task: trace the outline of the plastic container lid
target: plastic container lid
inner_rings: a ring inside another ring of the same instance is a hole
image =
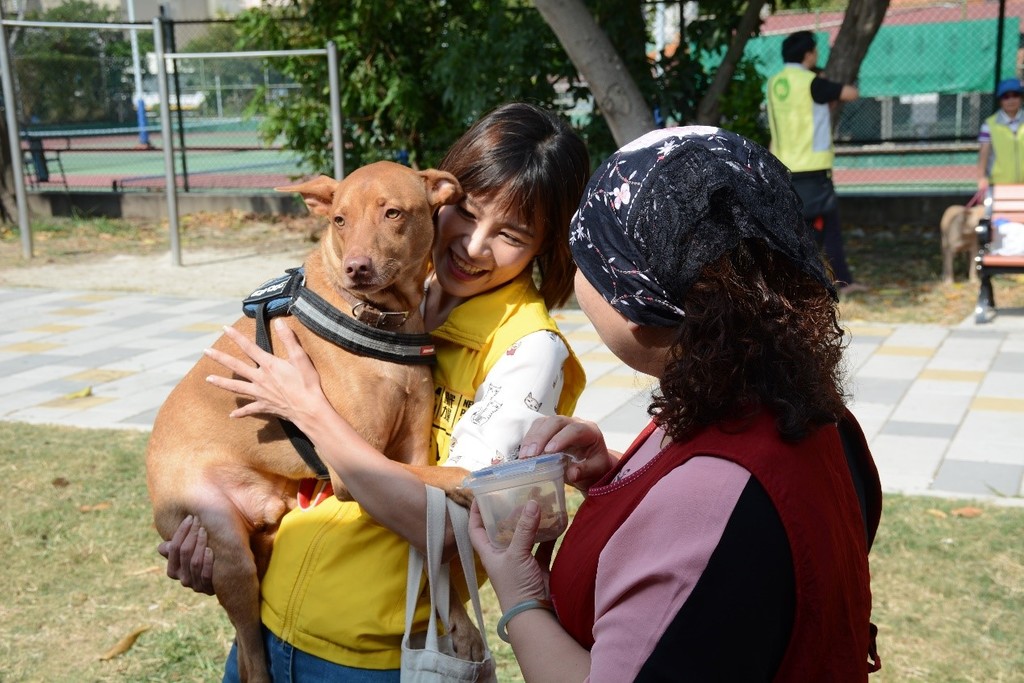
[[[471,489],[476,493],[482,493],[530,484],[541,481],[548,481],[561,474],[564,467],[565,456],[562,452],[541,456],[511,461],[472,472],[463,480],[463,486]]]

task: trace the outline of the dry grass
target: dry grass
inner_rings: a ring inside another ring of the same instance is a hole
[[[879,627],[879,645],[884,667],[874,681],[983,682],[1024,680],[1024,548],[1018,540],[1024,519],[1023,508],[968,505],[961,501],[895,496],[887,496],[881,526],[871,557],[874,599],[873,620]],[[980,517],[960,517],[953,512],[974,506],[983,511]]]
[[[96,218],[86,219],[54,218],[39,218],[32,221],[33,260],[23,260],[19,232],[15,226],[0,223],[0,269],[23,267],[34,265],[71,263],[100,259],[119,254],[145,255],[167,252],[169,248],[169,235],[166,221],[152,220]],[[294,249],[297,234],[312,242],[317,239],[324,223],[322,219],[310,216],[273,216],[231,211],[227,212],[193,214],[182,216],[179,222],[179,235],[182,248],[237,249],[240,243],[257,244],[267,253],[282,249]]]
[[[0,470],[8,486],[0,504],[0,547],[5,548],[0,583],[7,587],[0,608],[0,679],[6,682],[123,681],[218,681],[233,632],[215,599],[190,593],[164,577],[162,559],[154,552],[158,537],[152,526],[143,470],[144,433],[66,428],[0,423]],[[982,515],[970,518],[951,514],[966,503],[934,499],[891,496],[886,499],[881,528],[872,555],[874,614],[884,666],[873,682],[927,681],[933,683],[1024,680],[1024,547],[1018,540],[1024,524],[1024,508],[979,505]],[[502,681],[520,681],[518,669],[507,645],[491,636]],[[129,633],[146,628],[126,652],[103,662],[100,658]],[[492,630],[499,616],[490,588],[484,590],[487,623]]]
[[[951,284],[941,283],[941,252],[937,227],[901,226],[896,228],[872,227],[847,227],[844,232],[848,261],[856,279],[872,288],[869,292],[854,294],[844,298],[840,305],[844,320],[897,323],[904,322],[952,325],[958,324],[973,313],[978,294],[978,285],[967,281],[968,254],[959,254],[954,263],[955,282]],[[1005,308],[1024,308],[1024,276],[1004,275],[993,279],[996,303]]]

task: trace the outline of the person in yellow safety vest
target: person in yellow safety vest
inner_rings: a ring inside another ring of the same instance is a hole
[[[1013,184],[1024,183],[1024,130],[1021,126],[1022,116],[1021,107],[1023,87],[1020,79],[1012,78],[1003,80],[998,84],[996,94],[999,104],[999,110],[983,122],[979,135],[979,168],[978,189],[983,192],[992,184]]]
[[[839,101],[851,101],[860,96],[856,85],[843,84],[822,78],[817,72],[818,51],[814,34],[809,31],[798,31],[787,36],[782,45],[783,69],[769,79],[767,89],[767,107],[771,136],[770,151],[783,162],[790,171],[794,188],[802,200],[804,217],[819,247],[823,249],[829,262],[840,293],[847,294],[867,290],[866,286],[855,282],[846,260],[836,195],[832,179],[834,155],[832,132],[831,108]]]

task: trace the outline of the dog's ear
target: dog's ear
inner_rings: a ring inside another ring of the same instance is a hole
[[[277,191],[298,193],[302,196],[304,201],[311,213],[327,217],[330,216],[335,191],[340,182],[324,174],[315,179],[297,184],[273,188]]]
[[[450,173],[433,169],[426,169],[418,173],[424,179],[428,200],[432,211],[443,205],[457,204],[463,198],[463,192],[460,184],[456,177]]]

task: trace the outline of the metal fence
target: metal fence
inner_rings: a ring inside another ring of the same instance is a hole
[[[233,22],[176,22],[164,19],[154,24],[63,24],[48,22],[7,21],[15,96],[14,100],[26,168],[25,181],[31,189],[126,192],[165,189],[157,52],[154,31],[159,29],[165,53],[176,55],[166,63],[175,163],[175,183],[181,192],[273,188],[303,173],[296,154],[261,134],[257,103],[284,99],[297,85],[273,68],[271,57],[291,53],[223,52],[208,49],[232,44]],[[92,45],[92,58],[55,48],[68,42]],[[304,51],[313,59],[322,59],[323,50]]]
[[[331,42],[323,49],[233,52],[174,52],[173,34],[159,17],[150,26],[131,24],[69,24],[8,20],[0,21],[0,48],[7,44],[7,28],[92,32],[93,42],[108,43],[108,32],[151,33],[153,49],[150,67],[155,73],[154,92],[141,89],[137,53],[133,48],[135,92],[125,96],[126,78],[120,78],[120,89],[108,92],[113,102],[102,105],[84,94],[88,85],[95,94],[96,86],[68,63],[59,81],[65,88],[26,88],[17,77],[32,73],[32,64],[21,71],[6,49],[0,49],[4,96],[6,118],[11,138],[13,157],[16,195],[24,256],[31,257],[32,248],[25,187],[58,186],[65,190],[102,188],[117,191],[154,189],[166,192],[170,222],[172,260],[179,265],[177,194],[182,191],[251,187],[255,176],[263,189],[283,184],[300,173],[295,156],[279,145],[268,144],[258,136],[258,122],[240,116],[224,116],[220,78],[213,92],[218,108],[218,116],[186,116],[186,112],[200,109],[207,101],[205,71],[192,65],[218,61],[257,60],[287,56],[329,59],[334,175],[344,177],[336,49]],[[133,104],[137,126],[122,126],[120,121],[76,127],[55,127],[50,119],[68,115],[50,112],[123,112],[125,108],[116,106],[126,98]],[[62,93],[62,99],[81,100],[68,104],[39,98],[27,100],[22,94],[51,89]],[[101,64],[99,68],[86,64],[85,72],[94,75],[111,71],[125,73],[124,69]],[[255,91],[265,96],[283,96],[287,90],[263,86]],[[29,120],[29,131],[22,130],[22,120]],[[150,134],[160,133],[156,145]],[[151,121],[149,110],[159,113]],[[247,183],[238,183],[237,177],[245,177]],[[117,54],[112,48],[102,54]],[[43,72],[45,64],[34,67]]]

